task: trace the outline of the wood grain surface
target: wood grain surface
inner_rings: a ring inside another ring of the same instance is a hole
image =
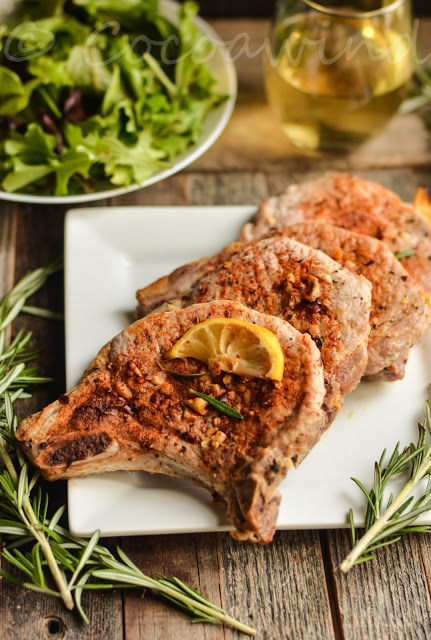
[[[397,545],[379,552],[375,562],[358,567],[345,577],[338,570],[339,563],[350,548],[347,531],[278,532],[272,544],[266,547],[237,543],[226,534],[126,537],[120,543],[144,572],[174,574],[202,592],[233,615],[257,628],[259,640],[417,640],[431,637],[430,591],[431,587],[431,536],[409,536]],[[290,183],[317,174],[329,167],[345,168],[381,182],[411,201],[418,184],[431,184],[430,151],[419,117],[397,118],[386,133],[349,157],[303,157],[290,149],[265,104],[258,62],[238,60],[241,88],[237,110],[227,130],[211,151],[186,171],[152,187],[112,200],[109,205],[249,204],[256,203]],[[63,638],[79,640],[236,640],[241,635],[224,627],[195,625],[183,614],[152,595],[135,592],[88,592],[83,600],[92,624],[87,626],[53,599],[27,592],[0,580],[0,640],[33,640]],[[62,251],[64,208],[2,204],[0,214],[0,290],[1,294],[28,269],[34,269]],[[20,410],[22,416],[40,408],[64,390],[64,344],[62,323],[24,317],[18,322],[34,329],[33,345],[45,347],[40,359],[41,372],[55,376],[55,382],[38,391]],[[220,20],[214,24],[225,37],[247,30],[257,42],[268,27],[264,20]],[[36,297],[33,303],[57,310],[63,309],[62,275],[55,275]],[[52,485],[53,503],[65,501],[65,484]],[[431,20],[422,24],[423,46],[431,43]]]

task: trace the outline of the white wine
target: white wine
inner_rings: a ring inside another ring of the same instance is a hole
[[[322,14],[311,12],[291,17],[278,27],[275,37],[276,58],[268,56],[266,62],[266,85],[269,102],[275,109],[289,138],[298,147],[314,150],[319,149],[345,150],[362,142],[383,128],[396,112],[402,100],[413,69],[413,59],[410,40],[404,36],[410,32],[408,23],[404,35],[384,26],[383,22],[339,18],[335,21]]]

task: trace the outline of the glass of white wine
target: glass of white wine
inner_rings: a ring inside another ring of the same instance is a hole
[[[404,97],[413,69],[412,14],[410,0],[321,0],[317,2],[310,0],[279,0],[271,41],[265,56],[267,93],[269,102],[277,114],[288,137],[295,146],[308,150],[348,151],[382,130],[396,112]]]

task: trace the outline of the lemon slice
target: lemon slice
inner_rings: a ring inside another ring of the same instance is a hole
[[[242,320],[229,318],[214,318],[195,325],[188,330],[164,356],[168,359],[192,357],[207,364],[211,370],[218,372],[223,371],[249,377],[267,378],[279,381],[283,378],[284,364],[284,357],[278,340],[272,332],[265,328]]]

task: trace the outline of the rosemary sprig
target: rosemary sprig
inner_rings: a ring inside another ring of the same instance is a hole
[[[227,416],[235,418],[239,420],[243,420],[244,419],[243,415],[227,404],[212,397],[208,395],[194,390],[190,390],[190,392],[199,397],[205,400],[212,406],[219,411]]]
[[[340,566],[341,571],[348,572],[354,565],[373,559],[372,551],[399,541],[404,533],[423,532],[431,532],[431,526],[415,526],[414,524],[421,514],[431,509],[431,401],[426,401],[424,411],[424,422],[418,425],[419,433],[417,444],[412,443],[401,452],[399,442],[386,465],[386,449],[383,453],[379,461],[375,463],[374,482],[373,488],[368,492],[359,480],[352,478],[364,494],[368,502],[365,520],[365,533],[361,539],[357,540],[352,509],[349,513],[353,549]],[[384,495],[389,479],[403,473],[409,473],[409,479],[397,496],[391,494],[384,509]],[[428,479],[425,484],[422,495],[416,500],[410,494],[428,474]]]
[[[0,454],[6,468],[0,476],[0,515],[15,518],[15,524],[33,537],[36,542],[32,550],[31,560],[23,558],[21,552],[12,554],[7,550],[3,555],[21,569],[26,568],[26,572],[32,579],[33,586],[40,588],[47,588],[43,572],[41,569],[42,555],[48,565],[59,592],[67,608],[73,608],[73,601],[60,568],[42,526],[38,514],[30,500],[30,494],[38,479],[38,472],[31,473],[21,451],[15,441],[14,436],[18,420],[13,411],[13,402],[27,395],[29,385],[46,382],[50,379],[37,376],[36,367],[27,367],[27,362],[33,360],[39,352],[26,350],[33,334],[22,329],[7,347],[7,333],[12,323],[22,310],[27,299],[43,285],[51,274],[59,268],[61,264],[57,261],[28,274],[0,301]],[[16,460],[16,467],[12,458],[14,453]],[[11,521],[7,521],[6,526],[11,526]]]
[[[107,569],[97,569],[92,572],[93,576],[109,582],[112,587],[128,585],[151,589],[195,617],[195,622],[203,622],[215,624],[225,624],[232,626],[249,635],[255,635],[256,631],[232,618],[222,609],[211,602],[195,590],[190,588],[177,578],[169,577],[159,574],[154,579],[144,575],[139,569],[121,549],[117,547],[117,552],[123,562],[119,563],[111,558],[103,557],[104,565],[112,565]]]
[[[7,334],[11,323],[24,308],[26,300],[44,284],[48,276],[59,267],[58,262],[26,275],[0,303],[0,454],[4,467],[0,474],[0,533],[6,543],[1,555],[19,570],[21,577],[16,577],[0,567],[0,576],[22,587],[62,599],[68,609],[76,608],[84,621],[89,622],[81,603],[83,590],[135,587],[148,588],[182,608],[194,617],[196,622],[208,622],[229,625],[249,635],[255,635],[255,630],[232,618],[223,610],[177,579],[158,575],[153,578],[144,575],[123,550],[117,548],[117,558],[105,547],[99,544],[100,532],[95,532],[90,540],[77,537],[61,526],[60,520],[65,510],[63,505],[53,515],[49,515],[49,496],[39,483],[39,475],[26,460],[15,436],[18,420],[14,412],[14,403],[20,399],[29,398],[30,385],[45,382],[50,379],[37,376],[36,368],[26,365],[40,352],[27,350],[32,333],[21,330],[8,346]]]

